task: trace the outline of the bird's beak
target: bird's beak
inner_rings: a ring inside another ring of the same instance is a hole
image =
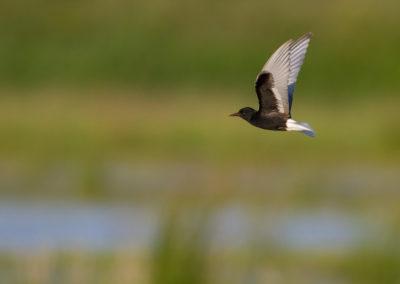
[[[228,115],[232,117],[236,116],[240,117],[240,113],[234,113],[230,115]]]

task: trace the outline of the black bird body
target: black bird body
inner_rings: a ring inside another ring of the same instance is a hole
[[[238,112],[231,115],[240,117],[244,119],[254,126],[264,129],[282,131],[297,131],[315,138],[315,134],[311,127],[305,122],[297,122],[291,118],[291,110],[295,85],[297,80],[297,76],[303,63],[306,51],[311,37],[311,32],[299,38],[297,41],[290,40],[283,44],[269,59],[257,77],[255,84],[255,89],[257,94],[259,105],[259,110],[257,111],[249,107],[242,108]]]
[[[269,130],[273,130],[286,131],[286,124],[287,118],[283,115],[280,113],[276,112],[272,112],[268,114],[264,115],[258,112],[256,112],[253,116],[249,122],[253,125],[260,128]]]
[[[240,116],[254,126],[264,129],[271,130],[285,131],[286,127],[287,117],[284,115],[276,111],[265,114],[260,113],[260,112],[248,107],[242,109],[237,113],[230,115],[233,116]]]

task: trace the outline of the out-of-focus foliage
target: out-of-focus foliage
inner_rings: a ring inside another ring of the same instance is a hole
[[[212,85],[245,89],[249,86],[266,59],[277,47],[289,38],[296,38],[310,30],[315,33],[301,78],[308,90],[314,89],[320,92],[333,89],[339,97],[344,89],[354,91],[353,96],[363,97],[372,90],[379,92],[398,88],[400,34],[397,14],[400,4],[395,0],[369,0],[361,2],[357,0],[323,1],[314,0],[300,1],[289,0],[279,1],[195,1],[173,0],[132,1],[120,0],[112,1],[94,0],[72,1],[51,1],[5,0],[0,5],[0,81],[6,84],[63,82],[76,84],[115,83],[134,84],[149,87],[195,85]]]
[[[396,122],[397,98],[389,104],[366,99],[355,105],[348,100],[319,102],[298,98],[295,102],[293,115],[295,119],[308,121],[317,132],[317,139],[310,139],[298,133],[286,133],[266,131],[252,127],[242,120],[231,118],[227,115],[245,105],[256,105],[256,96],[250,93],[245,100],[237,100],[235,95],[228,100],[229,94],[213,90],[203,97],[194,90],[189,98],[180,93],[164,92],[165,97],[146,98],[146,93],[134,91],[96,90],[60,91],[51,89],[32,96],[16,93],[3,98],[0,108],[0,153],[6,178],[0,180],[4,193],[15,195],[35,195],[39,192],[73,195],[82,190],[87,194],[102,197],[110,195],[117,197],[122,193],[133,195],[139,190],[152,194],[149,187],[161,190],[160,194],[172,194],[161,189],[188,186],[183,180],[193,178],[202,190],[208,188],[212,191],[225,185],[231,188],[239,187],[234,172],[253,170],[254,178],[247,180],[255,186],[262,188],[267,175],[279,182],[287,171],[291,174],[284,180],[292,180],[294,187],[335,182],[334,172],[363,179],[367,177],[378,181],[361,182],[366,186],[379,186],[379,179],[386,186],[393,187],[396,182],[396,170],[399,157],[399,126]],[[188,173],[174,181],[173,177],[183,171]],[[316,194],[322,190],[315,186]],[[299,89],[299,96],[305,91]]]

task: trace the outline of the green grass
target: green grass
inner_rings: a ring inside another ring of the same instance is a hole
[[[311,30],[315,34],[301,75],[301,82],[307,82],[308,89],[314,90],[310,95],[333,90],[338,98],[347,95],[347,91],[353,91],[359,99],[376,92],[393,91],[400,87],[397,79],[399,55],[397,51],[400,41],[396,11],[400,6],[396,0],[365,0],[362,5],[356,0],[327,3],[315,0],[301,1],[287,0],[278,2],[240,1],[187,1],[179,0],[172,3],[164,0],[134,1],[121,0],[110,2],[99,0],[88,0],[75,2],[18,0],[14,1],[3,1],[0,7],[0,60],[0,81],[6,85],[45,85],[51,83],[60,83],[78,85],[123,84],[147,87],[186,86],[229,86],[245,90],[251,83],[266,60],[277,47],[289,38],[295,38]]]
[[[344,188],[362,188],[374,192],[381,186],[390,193],[398,182],[399,139],[396,118],[397,100],[386,94],[378,104],[370,95],[356,105],[349,100],[322,99],[310,100],[302,98],[303,89],[299,88],[293,114],[296,120],[310,122],[318,136],[314,139],[298,133],[284,133],[260,130],[239,119],[227,116],[244,105],[256,106],[256,96],[251,93],[235,94],[231,91],[218,89],[164,90],[163,96],[158,95],[161,91],[109,89],[38,89],[32,92],[3,90],[3,98],[0,107],[0,159],[5,176],[2,187],[4,194],[21,195],[43,193],[52,196],[63,196],[93,198],[137,198],[141,196],[154,197],[151,192],[157,192],[160,199],[175,195],[219,192],[224,196],[233,191],[240,193],[245,184],[252,189],[252,195],[238,194],[257,200],[259,194],[273,195],[278,200],[304,199],[305,204],[328,195],[339,200],[352,200],[346,190],[330,191],[331,184]],[[197,190],[183,191],[189,185]],[[273,184],[269,190],[262,184]]]
[[[127,91],[121,94],[111,90],[105,97],[101,94],[108,91],[78,90],[59,94],[52,90],[43,91],[42,94],[27,97],[18,95],[13,93],[3,97],[0,118],[1,135],[0,144],[0,154],[5,157],[23,157],[28,160],[33,159],[97,158],[104,159],[121,156],[150,160],[196,160],[213,162],[218,164],[236,162],[255,162],[265,164],[276,162],[286,163],[295,159],[307,163],[323,163],[327,158],[333,163],[353,160],[367,162],[395,162],[398,157],[398,126],[395,121],[397,100],[388,96],[377,102],[373,99],[365,99],[356,105],[350,100],[323,100],[315,101],[302,98],[303,90],[299,88],[299,94],[294,106],[294,116],[296,120],[310,122],[317,134],[317,139],[312,139],[297,133],[273,132],[251,127],[241,120],[228,117],[229,114],[246,105],[256,107],[256,96],[252,93],[240,95],[242,100],[230,96],[231,92],[222,93],[218,90],[195,91],[186,97],[164,92],[165,97],[158,97],[144,91]],[[88,93],[95,94],[88,97]]]

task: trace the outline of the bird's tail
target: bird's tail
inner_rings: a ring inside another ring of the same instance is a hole
[[[315,137],[316,135],[310,125],[304,122],[298,122],[294,120],[290,119],[288,119],[286,123],[287,127],[286,130],[289,131],[297,131],[302,133],[306,135],[311,137]]]

